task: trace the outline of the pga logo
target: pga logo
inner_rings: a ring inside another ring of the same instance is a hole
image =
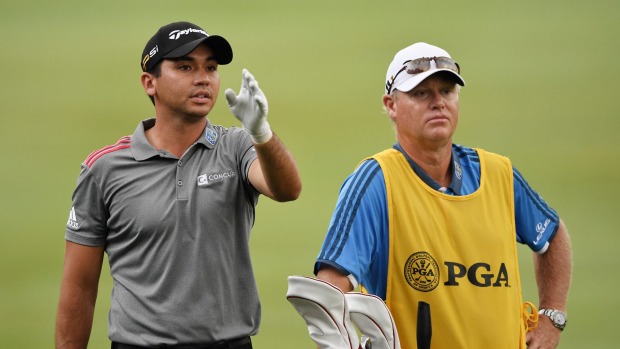
[[[461,280],[467,281],[472,285],[478,287],[510,287],[509,276],[507,268],[504,263],[500,263],[499,267],[481,262],[475,263],[469,266],[456,262],[444,261],[445,272],[445,276],[442,277],[443,272],[436,260],[428,252],[423,251],[412,254],[405,263],[404,271],[404,275],[407,282],[412,288],[422,292],[428,292],[433,290],[438,287],[442,278],[447,279],[443,284],[445,286],[460,286]]]
[[[204,186],[208,184],[208,179],[207,174],[203,174],[197,177],[197,185],[200,186]]]

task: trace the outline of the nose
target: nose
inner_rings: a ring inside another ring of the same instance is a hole
[[[195,84],[198,85],[208,85],[210,82],[210,76],[208,71],[204,69],[198,69],[196,75],[195,80]]]
[[[442,108],[445,106],[445,102],[444,97],[441,93],[437,92],[433,92],[432,95],[431,104],[430,104],[433,109],[438,108]]]

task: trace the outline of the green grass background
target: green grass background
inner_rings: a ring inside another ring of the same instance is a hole
[[[242,68],[248,68],[257,78],[270,101],[270,123],[296,157],[305,186],[297,202],[280,204],[261,199],[252,239],[253,259],[263,306],[262,330],[254,339],[256,349],[314,348],[303,321],[285,299],[288,275],[311,275],[314,259],[322,242],[341,183],[363,157],[393,145],[393,130],[382,111],[381,99],[386,69],[396,51],[416,41],[430,42],[447,49],[460,64],[467,85],[461,92],[461,121],[454,141],[508,155],[535,189],[560,213],[571,233],[574,251],[574,275],[569,304],[569,323],[561,341],[560,348],[617,348],[614,332],[620,319],[618,228],[620,161],[615,144],[619,126],[619,2],[610,0],[578,1],[351,1],[325,0],[303,1],[62,1],[0,0],[0,348],[53,348],[54,326],[64,252],[64,231],[80,163],[89,153],[133,132],[139,120],[152,116],[153,110],[139,83],[139,57],[148,38],[164,23],[185,19],[201,25],[209,32],[227,37],[235,51],[234,63],[221,68],[222,88],[219,103],[209,117],[213,122],[229,126],[239,124],[226,108],[222,90],[231,87],[238,92]],[[111,281],[107,267],[103,273],[89,348],[108,348],[107,319]],[[537,300],[528,249],[520,249],[525,299]]]

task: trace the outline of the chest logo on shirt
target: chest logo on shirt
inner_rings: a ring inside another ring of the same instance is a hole
[[[217,132],[209,128],[206,129],[205,137],[208,142],[212,145],[213,145],[216,143],[218,136]]]
[[[494,267],[487,263],[479,262],[468,267],[458,262],[444,261],[446,281],[442,285],[447,286],[460,287],[462,281],[467,281],[472,285],[478,287],[502,287],[511,288],[510,284],[508,270],[504,262]],[[404,276],[408,284],[413,288],[422,292],[428,292],[433,290],[440,284],[440,270],[439,266],[433,257],[428,252],[423,251],[412,254],[405,263],[404,270]]]
[[[465,279],[472,285],[478,287],[511,287],[509,280],[508,271],[505,263],[501,263],[498,267],[494,267],[487,263],[479,262],[468,267],[460,263],[445,261],[444,263],[447,269],[447,281],[443,284],[446,286],[460,286],[460,280]]]
[[[422,251],[414,253],[410,256],[405,264],[404,273],[405,278],[408,284],[415,289],[422,292],[430,292],[438,286],[440,278],[440,272],[438,264],[432,256],[426,252]]]
[[[457,161],[454,161],[454,172],[457,178],[460,180],[462,179],[462,169],[460,165]]]
[[[206,174],[202,174],[197,177],[197,185],[200,187],[205,186],[212,182],[217,181],[229,179],[236,177],[236,172],[232,170],[228,171],[227,171],[220,173]]]

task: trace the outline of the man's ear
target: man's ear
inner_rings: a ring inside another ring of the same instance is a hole
[[[395,93],[391,93],[393,94],[385,94],[383,97],[383,103],[386,113],[391,120],[395,122],[396,114],[396,105],[395,100],[396,98]]]
[[[156,79],[155,75],[147,72],[143,72],[141,76],[141,83],[144,89],[147,94],[148,95],[152,97],[155,95],[156,89]]]

